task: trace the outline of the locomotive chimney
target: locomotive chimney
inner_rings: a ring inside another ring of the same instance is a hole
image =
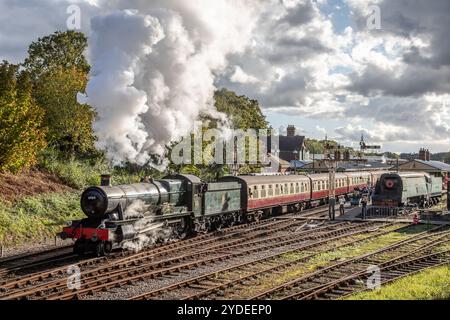
[[[111,186],[111,175],[109,174],[102,174],[101,177],[101,186]]]

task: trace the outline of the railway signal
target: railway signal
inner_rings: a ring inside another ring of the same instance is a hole
[[[364,139],[363,133],[361,136],[360,147],[361,153],[364,153],[364,151],[369,150],[377,150],[381,149],[381,146],[379,145],[367,145]]]

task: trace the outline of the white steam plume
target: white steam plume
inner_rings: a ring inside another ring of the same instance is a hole
[[[147,163],[150,154],[164,156],[165,146],[189,133],[195,120],[203,113],[209,114],[217,118],[225,117],[214,109],[213,100],[215,74],[222,71],[227,65],[226,56],[231,53],[237,53],[245,49],[258,15],[254,10],[256,1],[195,0],[191,1],[129,1],[126,5],[137,10],[121,10],[93,18],[91,22],[91,34],[89,40],[89,55],[92,66],[92,71],[83,102],[90,104],[97,111],[98,117],[93,127],[99,139],[98,146],[106,151],[111,160],[117,164],[126,161],[142,164]],[[121,9],[121,0],[113,6]]]

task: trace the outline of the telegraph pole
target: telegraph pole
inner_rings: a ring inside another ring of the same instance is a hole
[[[335,184],[335,180],[336,166],[337,162],[330,159],[329,161],[330,161],[328,165],[329,177],[329,216],[330,220],[335,220],[335,207],[336,203]]]
[[[335,207],[336,203],[335,182],[335,175],[337,166],[337,162],[340,161],[340,153],[335,152],[334,159],[331,156],[331,151],[334,148],[326,141],[324,148],[324,161],[328,170],[329,176],[328,200],[329,206],[329,220],[335,220]]]

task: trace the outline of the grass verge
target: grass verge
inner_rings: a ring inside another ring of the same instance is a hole
[[[363,292],[346,298],[349,300],[427,300],[450,299],[450,267],[449,265],[428,269],[414,275],[408,276],[381,287],[382,288],[372,291]]]
[[[386,231],[393,230],[392,232],[372,239],[367,239],[352,245],[341,245],[339,240],[331,246],[327,245],[325,246],[328,250],[315,255],[302,264],[286,269],[282,272],[268,277],[256,279],[252,285],[247,287],[241,291],[236,292],[236,296],[231,297],[236,298],[249,297],[255,294],[269,289],[313,272],[322,267],[359,256],[371,252],[378,250],[382,248],[403,240],[413,235],[430,229],[435,227],[431,225],[422,224],[418,225],[412,225],[399,231],[393,231],[399,226],[390,226],[385,228]],[[283,255],[282,259],[286,261],[292,261],[303,257],[308,254],[304,250]],[[365,239],[368,235],[359,235],[352,237],[355,239]]]
[[[34,196],[22,198],[14,203],[4,202],[0,202],[0,242],[7,246],[20,244],[27,241],[40,240],[44,238],[51,237],[61,230],[62,225],[67,221],[74,219],[80,218],[84,216],[79,205],[79,192],[68,192],[66,193],[50,193]]]

